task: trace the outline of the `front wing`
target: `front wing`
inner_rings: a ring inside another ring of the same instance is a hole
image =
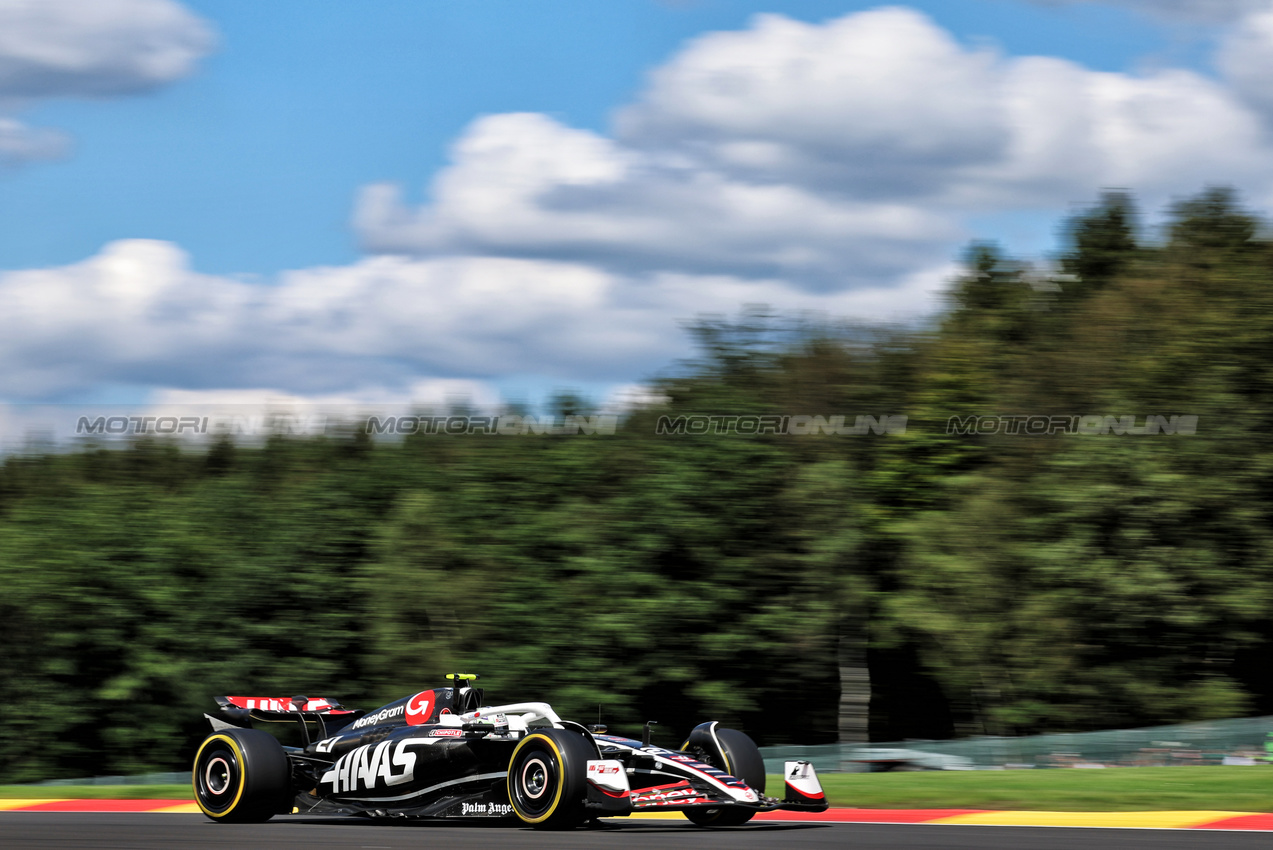
[[[683,777],[670,781],[632,789],[628,772],[619,760],[596,760],[588,762],[588,805],[602,816],[622,816],[640,812],[730,807],[751,809],[760,812],[783,810],[814,812],[826,811],[828,804],[813,765],[805,761],[786,762],[784,766],[785,795],[781,798],[763,796],[736,779],[678,753],[664,751],[654,756],[656,769],[649,773]],[[642,748],[644,754],[657,748]]]

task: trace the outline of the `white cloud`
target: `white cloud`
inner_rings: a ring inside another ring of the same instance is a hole
[[[926,16],[907,8],[882,8],[815,25],[761,15],[747,31],[705,35],[653,73],[649,90],[618,118],[619,138],[639,149],[668,148],[689,153],[700,168],[741,172],[754,180],[805,186],[822,197],[883,198],[949,214],[1017,206],[1053,206],[1090,198],[1103,186],[1127,186],[1151,196],[1196,190],[1205,182],[1270,178],[1267,143],[1249,110],[1223,86],[1189,71],[1171,69],[1140,75],[1095,72],[1069,61],[1050,57],[1011,58],[962,46]]]
[[[1151,208],[1210,183],[1234,183],[1259,193],[1273,184],[1270,143],[1252,110],[1223,85],[1188,70],[1168,69],[1138,75],[1096,72],[1066,60],[1046,57],[1011,58],[963,46],[920,12],[886,7],[814,25],[762,14],[744,31],[703,35],[651,74],[650,85],[634,104],[619,112],[613,138],[567,127],[541,114],[495,115],[475,121],[454,147],[453,164],[436,176],[427,204],[412,210],[395,186],[365,187],[356,209],[355,224],[369,250],[426,255],[457,253],[546,258],[597,265],[618,273],[657,271],[772,279],[821,292],[889,284],[951,256],[969,235],[968,216],[1017,210],[1059,210],[1093,199],[1108,186],[1131,189]]]
[[[512,259],[456,258],[425,262],[376,257],[344,268],[317,268],[286,274],[274,285],[257,285],[194,273],[179,248],[164,242],[133,240],[109,244],[100,254],[72,266],[0,275],[0,361],[8,366],[0,378],[0,395],[41,397],[78,390],[102,380],[194,388],[274,386],[306,394],[340,391],[379,382],[403,386],[423,373],[445,376],[493,374],[515,367],[528,345],[542,345],[540,365],[569,363],[580,355],[602,365],[608,357],[574,349],[583,333],[560,339],[552,323],[587,315],[610,283],[606,275],[586,267]],[[621,344],[607,345],[611,364],[623,355]]]
[[[1245,17],[1222,41],[1217,57],[1218,66],[1236,90],[1273,122],[1273,2],[1266,1],[1261,9]]]
[[[37,161],[58,159],[64,157],[70,149],[69,139],[63,134],[54,130],[33,128],[13,119],[0,117],[0,167],[14,166]]]
[[[209,25],[173,0],[0,0],[0,97],[29,99],[65,96],[99,96],[132,93],[153,88],[190,74],[196,62],[213,48],[216,39]]]
[[[433,204],[415,212],[406,208],[394,186],[372,186],[363,191],[356,213],[356,224],[370,250],[410,253],[472,253],[565,258],[620,270],[686,270],[762,276],[784,273],[822,288],[869,280],[911,269],[917,257],[936,262],[946,252],[941,248],[965,235],[958,228],[916,206],[890,202],[862,202],[822,195],[799,185],[743,182],[709,170],[668,163],[587,132],[568,128],[542,115],[499,115],[477,121],[456,147],[456,163],[436,180]]]
[[[994,164],[961,170],[946,186],[946,198],[958,208],[1009,209],[1016,207],[1062,208],[1068,203],[1091,200],[1104,187],[1123,187],[1134,191],[1151,210],[1173,195],[1191,194],[1214,182],[1263,187],[1273,182],[1269,143],[1255,115],[1222,85],[1190,71],[1170,69],[1140,76],[1095,72],[1064,60],[1028,56],[1004,64],[1005,104],[1012,130],[1012,142],[1005,157]]]
[[[598,409],[605,413],[623,415],[637,410],[661,407],[671,402],[671,398],[657,388],[648,384],[630,383],[614,386],[600,404]]]
[[[334,423],[349,422],[368,415],[408,415],[414,410],[447,410],[459,405],[478,411],[498,412],[502,403],[500,395],[489,382],[469,379],[436,378],[414,380],[398,386],[363,385],[343,392],[322,392],[304,395],[284,390],[255,387],[197,390],[174,388],[161,388],[150,393],[145,406],[147,412],[156,415],[234,415],[245,411],[255,415],[282,414],[298,416],[321,416]]]
[[[132,94],[153,89],[190,74],[197,61],[213,49],[216,39],[210,25],[173,0],[0,0],[0,108],[9,113],[40,99],[60,97],[105,97]],[[70,151],[69,137],[57,130],[28,127],[11,117],[0,115],[0,167],[61,158]]]
[[[1165,19],[1189,22],[1221,23],[1235,20],[1267,4],[1267,0],[1033,0],[1037,5],[1058,6],[1097,3],[1129,7]]]
[[[168,434],[190,445],[206,444],[221,434],[232,434],[237,443],[257,443],[276,433],[313,436],[338,433],[347,428],[366,427],[368,418],[450,413],[462,409],[475,415],[498,415],[506,409],[500,394],[488,382],[454,379],[425,379],[394,387],[366,386],[350,392],[303,395],[284,390],[261,388],[194,390],[167,387],[150,391],[144,401],[130,404],[107,403],[53,404],[0,402],[0,456],[31,449],[42,450],[96,434],[95,439],[128,439],[139,434]],[[109,432],[100,424],[104,418],[112,421]]]
[[[767,14],[745,32],[705,35],[653,75],[649,92],[619,116],[616,139],[567,127],[541,114],[506,114],[476,120],[453,148],[453,165],[437,175],[427,206],[409,210],[395,186],[367,186],[356,207],[355,224],[368,250],[420,254],[474,253],[555,258],[601,265],[616,272],[673,271],[784,279],[813,291],[872,285],[942,261],[969,235],[956,219],[930,208],[933,191],[953,169],[996,161],[1010,145],[994,56],[965,49],[916,11],[887,9],[850,16],[818,27]]]
[[[933,310],[945,268],[914,276],[906,286],[847,291],[828,296],[798,290],[781,281],[671,273],[623,276],[582,265],[552,261],[483,257],[419,259],[374,256],[349,266],[287,272],[274,284],[254,284],[193,272],[181,250],[164,242],[133,240],[109,244],[100,254],[68,267],[0,273],[0,398],[40,400],[74,397],[104,382],[170,388],[159,401],[193,403],[263,403],[273,399],[332,404],[382,403],[390,399],[436,404],[466,394],[475,405],[494,403],[489,378],[518,374],[546,376],[564,381],[623,382],[691,353],[679,322],[705,312],[734,315],[741,304],[759,302],[784,310],[895,319]]]
[[[1232,182],[1250,193],[1273,192],[1273,150],[1256,113],[1229,88],[1191,71],[1163,70],[1138,75],[1097,72],[1059,58],[1006,56],[964,46],[917,12],[889,7],[815,25],[762,15],[745,31],[703,36],[653,73],[648,90],[618,116],[612,136],[578,129],[539,114],[496,114],[475,121],[454,145],[453,163],[435,177],[426,204],[410,207],[396,186],[365,186],[355,209],[355,226],[374,255],[348,266],[296,270],[263,285],[196,273],[176,245],[141,240],[113,243],[81,264],[0,274],[0,398],[70,398],[102,382],[207,392],[276,392],[332,402],[448,392],[447,379],[489,400],[491,379],[519,374],[563,382],[628,383],[690,353],[680,322],[706,312],[734,316],[744,304],[766,304],[779,311],[865,319],[912,319],[935,311],[972,218],[1041,211],[1057,215],[1108,187],[1130,188],[1148,207],[1211,183]],[[1227,55],[1237,69],[1250,69],[1265,33],[1253,17],[1250,45],[1235,36]]]
[[[850,189],[856,196],[926,194],[930,180],[954,167],[997,160],[1009,140],[996,55],[987,50],[967,50],[923,14],[907,8],[891,7],[854,14],[821,24],[808,24],[777,15],[758,15],[748,30],[704,35],[651,75],[650,85],[635,105],[621,112],[616,123],[619,136],[632,146],[679,150],[711,166],[735,169],[757,177]]]

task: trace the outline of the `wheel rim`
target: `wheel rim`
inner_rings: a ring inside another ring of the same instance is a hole
[[[552,809],[556,795],[556,787],[559,782],[559,767],[553,755],[545,749],[535,748],[521,759],[515,769],[515,778],[513,790],[514,803],[521,814],[533,818],[543,815]]]
[[[230,767],[227,761],[219,756],[210,760],[205,771],[205,783],[210,794],[217,798],[223,795],[230,788]]]
[[[215,813],[222,813],[231,808],[235,801],[240,778],[240,768],[235,753],[225,746],[218,746],[204,754],[195,773],[197,785],[196,789],[200,803],[205,809]]]
[[[523,766],[521,778],[523,789],[529,799],[538,800],[543,796],[547,788],[549,769],[541,757],[536,756],[527,760]]]

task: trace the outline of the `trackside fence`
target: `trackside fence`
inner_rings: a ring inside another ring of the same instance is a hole
[[[1266,716],[1134,729],[1021,737],[981,737],[936,741],[907,741],[865,745],[839,744],[816,746],[777,746],[760,748],[769,772],[780,773],[785,760],[808,760],[821,772],[853,772],[894,769],[966,769],[1151,766],[1219,764],[1266,764],[1265,744],[1273,730],[1273,717]]]

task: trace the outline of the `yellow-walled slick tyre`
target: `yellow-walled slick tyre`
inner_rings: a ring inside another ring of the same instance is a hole
[[[766,776],[764,761],[756,745],[749,736],[737,730],[717,728],[715,734],[721,751],[719,756],[710,756],[709,761],[714,766],[741,780],[763,797]],[[746,808],[723,807],[718,809],[687,809],[684,813],[689,820],[699,826],[736,826],[748,822],[756,812]]]
[[[194,758],[192,782],[196,802],[202,812],[213,821],[232,823],[260,823],[277,814],[289,811],[292,795],[290,785],[290,769],[286,755],[277,740],[264,731],[247,729],[217,731],[204,740]]]
[[[563,829],[578,826],[587,819],[586,799],[587,793],[586,779],[587,761],[596,757],[594,747],[582,736],[574,732],[558,729],[542,729],[529,734],[519,743],[510,759],[507,778],[509,800],[516,814],[523,822],[536,828]]]

